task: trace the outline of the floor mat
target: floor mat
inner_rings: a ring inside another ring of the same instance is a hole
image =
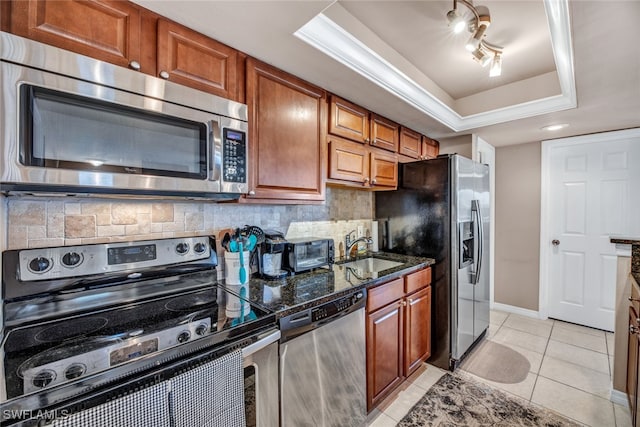
[[[438,380],[399,423],[398,427],[436,426],[447,427],[459,426],[472,427],[512,427],[516,426],[531,427],[537,426],[552,427],[578,426],[580,425],[553,412],[534,405],[522,399],[508,395],[501,391],[489,386],[478,382],[463,373],[458,372],[453,374],[448,372]]]
[[[461,366],[462,369],[475,375],[496,382],[513,384],[521,382],[525,380],[531,368],[530,363],[523,355],[508,347],[492,341],[485,340],[468,356]]]

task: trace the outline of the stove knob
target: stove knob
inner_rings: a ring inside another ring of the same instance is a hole
[[[203,336],[207,333],[208,329],[208,325],[204,324],[200,324],[196,329],[195,331],[197,335],[202,336]]]
[[[183,343],[189,340],[191,336],[190,332],[186,331],[184,331],[180,333],[177,338],[178,343]]]
[[[194,245],[194,251],[199,254],[203,253],[206,251],[207,245],[203,243],[199,242]]]
[[[82,364],[78,363],[75,363],[71,365],[65,370],[65,378],[69,380],[72,380],[81,376],[86,372],[86,366]]]
[[[40,388],[44,388],[48,386],[52,382],[56,379],[56,373],[52,370],[44,370],[39,372],[34,376],[32,380],[32,384],[36,387]]]
[[[52,266],[52,262],[48,259],[43,257],[38,257],[31,260],[28,266],[31,271],[37,273],[41,273],[45,272]]]
[[[186,243],[178,243],[175,249],[178,254],[182,255],[186,254],[189,250],[189,245]]]
[[[67,267],[75,267],[79,265],[82,261],[82,257],[79,253],[75,252],[67,252],[62,258],[62,264]]]

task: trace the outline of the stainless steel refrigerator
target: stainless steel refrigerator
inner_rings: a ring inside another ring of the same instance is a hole
[[[444,155],[435,159],[402,164],[399,173],[398,190],[375,193],[376,218],[379,222],[382,250],[397,253],[435,258],[436,262],[432,269],[432,354],[428,362],[442,368],[454,370],[473,345],[483,337],[489,325],[489,301],[490,297],[489,274],[490,200],[489,167],[458,155]]]

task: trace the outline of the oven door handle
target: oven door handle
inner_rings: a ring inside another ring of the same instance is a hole
[[[278,341],[281,335],[279,330],[270,330],[258,336],[258,341],[247,346],[242,348],[243,359],[254,354],[271,344]]]

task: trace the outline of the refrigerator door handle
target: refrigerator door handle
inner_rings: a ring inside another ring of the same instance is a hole
[[[483,237],[484,230],[480,205],[479,200],[472,200],[472,212],[476,217],[474,222],[477,226],[477,233],[474,234],[474,238],[477,240],[475,245],[477,249],[477,258],[474,263],[475,265],[475,270],[472,274],[472,281],[474,285],[480,282],[480,274],[482,266],[483,254],[483,247],[484,235]]]

